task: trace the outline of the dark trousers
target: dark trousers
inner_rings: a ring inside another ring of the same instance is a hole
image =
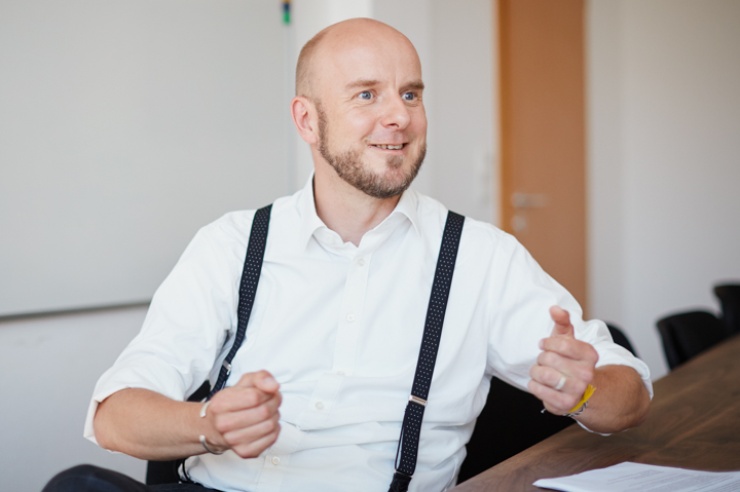
[[[152,485],[146,485],[118,472],[91,465],[79,465],[62,472],[53,477],[44,488],[42,492],[204,492],[213,490],[197,484],[189,483],[180,483]]]

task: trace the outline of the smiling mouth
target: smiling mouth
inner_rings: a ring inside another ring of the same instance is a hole
[[[385,150],[400,150],[404,148],[405,144],[392,145],[380,144],[373,144],[370,146],[377,148]]]

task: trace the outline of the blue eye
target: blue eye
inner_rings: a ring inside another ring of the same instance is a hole
[[[403,94],[402,97],[405,101],[415,101],[417,98],[418,100],[417,94],[413,92],[407,92]]]
[[[361,99],[366,100],[370,100],[372,97],[372,93],[369,91],[363,91],[357,96]]]

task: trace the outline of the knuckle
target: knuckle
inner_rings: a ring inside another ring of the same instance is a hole
[[[557,354],[551,351],[547,351],[542,353],[538,357],[538,361],[539,359],[541,365],[546,366],[553,366],[556,362],[558,358]]]
[[[255,458],[260,454],[255,452],[252,446],[240,446],[234,449],[235,453],[240,457],[244,459]]]
[[[219,391],[210,401],[208,405],[207,414],[218,415],[224,413],[224,399],[229,395],[223,395]]]
[[[266,405],[261,405],[255,408],[255,415],[258,420],[266,420],[270,418],[272,412],[271,411]]]
[[[598,361],[599,359],[599,355],[597,351],[592,347],[591,350],[591,357],[590,361],[595,365]]]
[[[567,396],[569,397],[565,398],[561,407],[563,410],[563,412],[567,412],[571,410],[578,403],[579,399],[578,397],[572,396]]]
[[[213,422],[213,426],[217,432],[223,435],[228,432],[229,428],[229,427],[223,419],[218,419]]]
[[[536,361],[539,366],[544,365],[545,361],[545,360],[544,356],[547,352],[542,351],[537,357]]]
[[[270,373],[266,370],[260,370],[253,374],[254,379],[257,380],[266,379],[264,378],[272,377]]]
[[[253,381],[256,376],[259,375],[259,371],[257,372],[248,372],[244,373],[240,379],[240,381],[249,381],[249,382]]]
[[[278,438],[279,434],[279,426],[275,433],[270,437],[268,446],[270,446],[276,442]]]
[[[536,389],[536,388],[534,380],[530,380],[527,384],[527,388],[528,388],[530,392],[534,393]]]
[[[553,338],[553,351],[560,352],[567,351],[574,340],[573,338],[565,336],[558,336]]]
[[[244,392],[243,399],[245,406],[250,407],[254,407],[260,404],[258,393],[252,389],[249,389]]]
[[[279,425],[277,421],[273,420],[268,420],[263,423],[264,430],[267,435],[274,433],[275,431],[279,429]]]
[[[587,384],[592,383],[594,376],[594,368],[590,365],[585,366],[581,366],[576,376],[583,382],[584,389]]]
[[[576,402],[580,400],[581,394],[582,396],[585,391],[587,386],[587,383],[583,381],[579,380],[574,387],[574,393],[572,394],[571,395],[573,399],[573,404],[578,403]]]

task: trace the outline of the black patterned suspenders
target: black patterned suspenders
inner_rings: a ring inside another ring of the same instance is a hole
[[[428,396],[442,332],[448,297],[465,217],[449,210],[446,222],[436,268],[414,380],[404,416],[398,447],[394,475],[388,492],[403,492],[407,490],[416,466],[421,425]],[[237,329],[233,344],[223,363],[217,380],[210,393],[209,398],[224,386],[231,369],[231,363],[244,339],[260,276],[263,261],[270,218],[271,204],[256,211],[251,232],[240,285]]]

